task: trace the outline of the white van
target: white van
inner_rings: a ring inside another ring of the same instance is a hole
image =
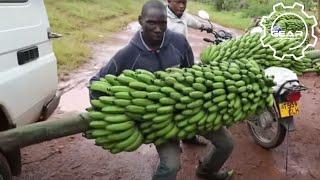
[[[54,110],[58,105],[60,97],[57,92],[58,83],[56,58],[53,51],[50,39],[58,36],[50,32],[50,27],[45,7],[43,0],[0,0],[0,131],[2,131],[32,123],[36,121],[46,119]],[[21,168],[20,161],[20,151],[10,152],[2,152],[0,146],[0,179],[7,179],[9,175],[7,174],[8,167],[14,175],[19,174]],[[3,162],[4,158],[8,162]]]

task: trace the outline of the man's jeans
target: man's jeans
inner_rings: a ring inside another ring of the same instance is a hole
[[[201,163],[201,168],[210,172],[214,173],[218,172],[225,162],[229,157],[233,149],[233,145],[234,145],[232,137],[229,131],[224,127],[219,130],[203,135],[206,138],[211,141],[215,148],[215,150],[210,151],[204,158]],[[160,159],[160,163],[158,167],[156,172],[153,177],[153,180],[175,180],[178,172],[180,168],[180,156],[181,152],[180,145],[179,141],[170,141],[168,142],[156,147]]]

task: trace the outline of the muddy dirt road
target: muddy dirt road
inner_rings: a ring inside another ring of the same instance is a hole
[[[290,134],[289,143],[288,172],[285,172],[285,165],[286,143],[271,151],[267,151],[254,144],[250,137],[245,124],[240,124],[231,128],[235,141],[235,148],[233,153],[223,168],[233,168],[236,172],[235,180],[269,180],[286,179],[305,180],[320,179],[320,125],[319,121],[320,113],[320,78],[312,73],[301,78],[302,82],[311,89],[303,93],[301,114],[296,121],[296,130]],[[23,165],[22,174],[14,180],[40,180],[44,179],[61,180],[86,180],[90,179],[113,180],[150,180],[159,160],[154,146],[145,145],[135,152],[129,153],[121,153],[117,155],[112,155],[98,147],[94,146],[94,142],[81,137],[80,134],[42,143],[22,149]],[[62,97],[60,105],[54,116],[59,117],[60,114],[71,111],[82,111],[89,106],[88,97],[88,92],[86,87],[88,80],[99,68],[108,59],[119,49],[125,45],[136,29],[136,24],[131,24],[128,29],[107,38],[108,40],[103,44],[93,44],[94,54],[91,61],[75,72],[63,78],[65,80],[59,84],[65,93]],[[182,168],[178,175],[178,180],[198,180],[195,176],[195,169],[198,159],[212,146],[204,147],[200,147],[189,145],[183,145]],[[201,40],[207,34],[192,30],[189,38],[197,59],[199,57],[199,53],[207,44]],[[236,31],[232,33],[239,35],[242,32]]]

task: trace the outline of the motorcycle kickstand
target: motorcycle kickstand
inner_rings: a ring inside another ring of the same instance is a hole
[[[286,155],[285,162],[286,176],[288,175],[288,162],[289,148],[289,136],[290,138],[289,132],[290,134],[289,128],[287,128],[287,133],[286,148]]]

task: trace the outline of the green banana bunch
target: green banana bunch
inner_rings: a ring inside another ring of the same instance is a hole
[[[88,112],[91,120],[90,129],[87,133],[89,138],[95,139],[96,145],[100,146],[108,150],[112,153],[117,153],[125,151],[129,152],[135,150],[142,144],[152,143],[159,145],[171,139],[182,139],[191,138],[197,134],[206,133],[217,130],[223,126],[230,126],[244,120],[249,116],[259,112],[267,107],[271,107],[274,101],[272,87],[274,84],[272,77],[265,76],[264,72],[256,62],[252,60],[244,58],[236,59],[232,60],[226,61],[214,61],[208,62],[208,65],[195,65],[190,68],[169,68],[164,71],[159,71],[154,73],[144,70],[126,70],[119,76],[108,75],[91,84],[91,90],[100,92],[105,94],[98,99],[91,100],[92,109]]]
[[[212,45],[207,48],[203,51],[201,55],[201,59],[202,63],[207,64],[213,61],[219,62],[230,61],[241,59],[249,59],[254,61],[261,66],[260,67],[264,69],[273,66],[284,67],[292,70],[299,75],[302,75],[306,70],[314,68],[313,67],[312,59],[307,56],[299,60],[295,60],[291,57],[286,56],[284,60],[280,60],[274,57],[274,53],[272,49],[268,47],[263,47],[263,46],[260,40],[261,35],[258,33],[254,34],[247,34],[238,39],[234,39],[217,45]],[[275,38],[268,34],[264,39],[264,43],[272,46],[277,49],[277,56],[282,57],[283,54],[293,54],[297,56],[301,56],[301,49],[295,49],[291,50],[290,48],[294,47],[300,42],[293,40],[283,40]]]

